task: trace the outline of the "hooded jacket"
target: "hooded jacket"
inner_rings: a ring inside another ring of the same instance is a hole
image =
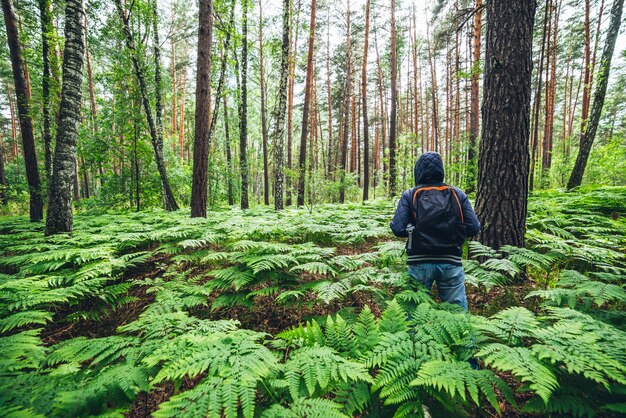
[[[407,226],[413,222],[412,213],[412,200],[414,191],[418,188],[429,186],[438,186],[445,185],[443,164],[440,154],[435,152],[428,152],[421,155],[414,167],[414,179],[416,187],[405,191],[402,195],[390,226],[395,236],[400,237],[408,237]],[[443,263],[461,265],[461,245],[440,250],[427,250],[423,253],[417,254],[409,254],[407,264],[432,263]],[[463,214],[465,226],[465,235],[470,238],[480,231],[480,223],[465,193],[454,186]]]

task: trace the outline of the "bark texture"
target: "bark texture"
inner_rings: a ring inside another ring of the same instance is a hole
[[[52,32],[52,13],[50,0],[39,0],[39,6],[42,36],[42,63],[43,67],[42,78],[42,109],[44,150],[46,179],[49,183],[52,175],[52,143],[51,120],[50,80],[51,76],[50,67],[50,36]]]
[[[248,51],[247,44],[248,40],[247,33],[247,18],[248,0],[242,0],[243,13],[242,20],[242,38],[241,67],[241,86],[240,91],[239,114],[240,163],[241,183],[241,198],[240,207],[245,210],[249,208],[248,193],[248,173],[247,150],[247,69]]]
[[[526,222],[529,160],[528,148],[532,65],[532,37],[536,3],[531,0],[512,0],[507,2],[493,1],[487,7],[486,53],[485,58],[484,95],[482,111],[483,135],[480,145],[476,212],[483,226],[479,239],[483,244],[496,248],[506,245],[523,246]]]
[[[284,210],[284,204],[283,196],[284,188],[284,125],[287,96],[287,83],[288,73],[289,49],[289,16],[290,0],[283,0],[282,26],[283,24],[280,77],[279,88],[279,99],[274,112],[275,125],[273,139],[274,137],[275,172],[274,205],[276,210]]]
[[[571,189],[580,185],[583,177],[589,155],[594,141],[603,107],[607,88],[612,57],[621,22],[624,0],[615,0],[611,10],[611,19],[600,63],[600,68],[596,80],[597,84],[595,88],[592,107],[587,125],[584,127],[580,136],[580,147],[574,167],[568,182],[567,188]]]
[[[78,135],[78,129],[81,118],[82,88],[84,51],[84,33],[83,28],[84,14],[82,0],[67,0],[65,13],[66,17],[65,28],[65,47],[63,56],[61,101],[53,165],[53,172],[49,189],[48,206],[45,233],[47,235],[63,232],[71,232],[73,220],[72,211],[72,188],[73,182],[76,177],[76,147]]]
[[[25,75],[17,26],[17,20],[12,0],[2,0],[2,7],[6,29],[15,88],[16,102],[22,141],[26,172],[30,195],[30,221],[35,222],[43,219],[43,202],[35,146],[28,87]]]
[[[313,72],[314,41],[315,31],[316,5],[316,0],[312,0],[311,5],[311,14],[309,34],[308,44],[307,67],[307,74],[305,84],[305,91],[300,142],[299,161],[298,172],[299,178],[297,200],[297,206],[303,206],[304,202],[306,166],[307,139],[309,123],[309,111],[312,92]]]
[[[209,90],[211,61],[212,23],[212,0],[201,0],[199,7],[199,17],[196,90],[195,125],[192,190],[191,203],[191,217],[206,217],[207,191],[207,177],[209,138],[209,112],[210,94]]]

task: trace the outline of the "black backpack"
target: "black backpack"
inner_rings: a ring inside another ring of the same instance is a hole
[[[465,232],[466,228],[460,201],[454,188],[445,184],[440,186],[417,186],[412,192],[411,211],[414,228],[408,227],[409,239],[407,243],[407,251],[408,255],[426,252],[443,252],[451,247],[461,247],[466,237]]]

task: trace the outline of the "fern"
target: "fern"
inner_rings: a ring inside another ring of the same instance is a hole
[[[523,382],[529,383],[530,389],[543,399],[546,404],[552,394],[559,386],[556,378],[553,372],[536,357],[533,354],[529,349],[522,347],[511,347],[498,343],[494,343],[484,347],[477,353],[477,357],[482,358],[485,363],[500,371],[510,372],[517,377]]]
[[[31,311],[19,312],[0,319],[0,333],[2,333],[25,326],[25,325],[38,324],[44,325],[50,321],[52,321],[52,315],[50,312],[33,310],[35,311]]]
[[[297,399],[303,396],[312,396],[317,393],[324,393],[340,382],[356,383],[361,382],[371,382],[371,378],[364,366],[360,363],[344,359],[329,347],[315,345],[308,347],[303,347],[292,352],[283,367],[283,378],[276,381],[274,386],[287,388],[292,399]]]
[[[477,328],[494,340],[502,342],[508,345],[517,345],[521,344],[523,340],[533,336],[539,327],[539,323],[534,314],[525,308],[521,307],[513,307],[504,310],[494,315],[488,320],[483,320],[477,317],[475,323]]]
[[[413,386],[418,386],[427,387],[438,390],[442,389],[452,397],[459,396],[465,401],[467,400],[467,393],[469,393],[471,399],[476,405],[480,405],[479,395],[482,394],[488,401],[496,411],[500,412],[495,387],[499,390],[511,404],[516,405],[513,395],[509,387],[489,370],[473,370],[467,362],[434,360],[422,364],[418,372],[418,377],[410,383]]]
[[[267,418],[281,417],[282,418],[305,418],[314,417],[337,418],[346,418],[350,416],[341,412],[342,406],[337,403],[327,399],[313,398],[314,399],[302,398],[297,398],[288,408],[278,404],[273,405],[262,413],[261,416]]]

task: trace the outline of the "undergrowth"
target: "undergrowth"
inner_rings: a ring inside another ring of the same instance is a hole
[[[505,415],[616,416],[626,413],[626,330],[624,324],[626,260],[626,188],[609,188],[573,193],[544,192],[530,200],[526,248],[502,247],[497,251],[475,242],[468,243],[469,258],[464,261],[472,315],[463,314],[454,306],[435,303],[429,294],[413,285],[405,272],[402,241],[393,240],[387,227],[394,208],[390,202],[320,206],[313,212],[291,209],[279,213],[263,208],[209,212],[207,219],[191,219],[185,212],[87,213],[76,215],[74,234],[43,237],[42,226],[14,216],[0,221],[0,416],[122,416],[131,412],[139,394],[151,394],[168,384],[173,393],[152,412],[152,416],[300,417],[391,416],[399,417],[477,415],[482,410]],[[251,329],[243,329],[232,313],[253,310],[260,304],[267,304],[267,317],[250,319]],[[263,332],[265,322],[291,323],[276,336]],[[483,368],[475,371],[467,361],[476,357]],[[119,325],[115,330],[103,325],[113,317]],[[303,312],[318,313],[300,322]]]

